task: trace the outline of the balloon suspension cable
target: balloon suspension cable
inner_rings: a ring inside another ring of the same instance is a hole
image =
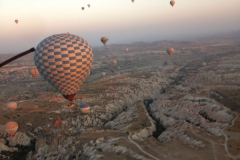
[[[35,48],[32,48],[30,49],[15,56],[5,61],[0,64],[0,68],[9,63],[17,59],[30,53],[35,51]]]

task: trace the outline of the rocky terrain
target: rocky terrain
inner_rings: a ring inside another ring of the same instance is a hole
[[[0,104],[1,108],[0,141],[0,159],[46,159],[50,160],[61,159],[90,160],[105,159],[178,159],[240,159],[240,147],[238,143],[240,135],[240,128],[235,128],[232,132],[226,129],[239,125],[238,119],[240,99],[240,56],[239,51],[229,51],[224,44],[225,53],[203,53],[196,42],[192,47],[200,50],[198,56],[191,50],[186,53],[176,54],[170,59],[160,51],[140,53],[136,52],[114,56],[118,63],[115,74],[108,72],[106,78],[101,78],[101,72],[111,67],[111,62],[102,63],[105,55],[96,55],[96,61],[90,75],[79,91],[74,101],[75,107],[71,109],[67,108],[67,103],[55,89],[48,84],[39,76],[35,81],[27,73],[28,67],[22,67],[17,70],[12,69],[14,65],[1,70],[1,91]],[[4,126],[10,119],[19,123],[19,130],[14,137],[9,137],[4,130]],[[18,101],[19,107],[15,113],[10,115],[4,105],[9,101]],[[91,107],[89,114],[82,114],[78,106],[82,103],[88,103]],[[205,43],[202,48],[207,52],[210,44]],[[60,120],[59,124],[55,126],[57,116]],[[126,64],[124,56],[130,57]]]

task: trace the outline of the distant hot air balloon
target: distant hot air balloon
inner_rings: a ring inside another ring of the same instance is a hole
[[[107,37],[103,37],[102,36],[101,41],[104,45],[107,43],[108,39]]]
[[[174,52],[174,49],[173,48],[169,48],[168,47],[167,52],[169,54],[170,58]]]
[[[90,106],[86,103],[84,103],[80,105],[80,109],[82,113],[86,113],[85,114],[89,112],[90,108]]]
[[[102,50],[98,49],[99,52]]]
[[[102,77],[105,77],[106,73],[104,72],[102,72]]]
[[[54,126],[57,127],[61,124],[62,124],[62,119],[61,121],[60,117],[56,117],[55,120]]]
[[[74,107],[74,103],[70,103],[68,106],[69,110],[70,109]]]
[[[5,126],[5,131],[12,136],[14,136],[18,129],[18,124],[16,122],[12,121],[10,122],[8,122]]]
[[[82,7],[82,10],[84,10],[84,7]]]
[[[108,45],[106,48],[107,49],[109,49]]]
[[[67,34],[70,34],[68,31]]]
[[[10,102],[8,103],[7,104],[7,108],[12,114],[17,108],[17,103],[15,102]]]
[[[133,4],[135,0],[132,0]]]
[[[126,48],[126,52],[130,51],[128,50],[130,49]]]
[[[18,20],[15,20],[15,23],[18,24]]]
[[[88,4],[88,7],[90,7],[90,4]]]
[[[172,7],[175,5],[175,0],[171,0],[170,3]]]
[[[114,87],[113,86],[109,86],[108,89],[113,90],[114,90]]]
[[[114,73],[114,69],[112,67],[111,72]]]
[[[39,73],[36,67],[33,68],[29,70],[30,76],[31,74],[34,79],[36,79],[36,78]]]
[[[206,62],[202,62],[202,66],[206,66],[207,65]]]
[[[35,64],[39,72],[45,80],[46,80],[54,87],[67,99],[72,102],[77,92],[84,81],[90,72],[92,65],[93,59],[93,55],[91,46],[82,38],[78,36],[70,34],[57,34],[49,37],[40,42],[36,49],[34,58]]]
[[[116,67],[117,62],[115,59],[113,62],[114,67],[115,65]]]

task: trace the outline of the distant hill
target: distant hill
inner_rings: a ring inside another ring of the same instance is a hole
[[[223,42],[222,43],[222,44],[226,42],[227,41],[233,41],[240,45],[240,30],[237,31],[217,34],[205,37],[190,41],[182,41],[178,40],[172,41],[165,40],[161,41],[136,42],[127,44],[113,44],[100,47],[93,47],[93,53],[97,54],[101,54],[109,52],[124,53],[126,48],[129,48],[129,52],[147,52],[165,50],[168,48],[173,48],[176,50],[181,50],[185,48],[189,48],[200,47],[207,45],[212,45]],[[35,53],[30,53],[30,54],[21,58],[14,62],[19,62],[33,60],[34,54]],[[12,57],[18,53],[14,54],[0,54],[0,63]],[[110,47],[107,51],[106,46]]]
[[[169,41],[165,40],[161,41],[136,42],[127,44],[118,44],[106,45],[108,46],[110,51],[119,53],[124,52],[126,48],[129,48],[129,52],[145,52],[157,50],[165,50],[170,47],[175,49],[176,50],[181,50],[184,48],[189,48],[200,47],[208,45],[223,44],[235,44],[240,45],[240,30],[237,31],[227,32],[222,33],[214,34],[193,40],[187,40],[183,41],[181,40]],[[106,46],[102,46],[104,47],[94,47],[93,49],[94,53],[100,53],[106,53]],[[99,48],[101,51],[99,52]]]
[[[203,45],[215,44],[217,42],[207,41],[170,41],[165,40],[161,41],[157,41],[141,42],[136,42],[128,44],[118,44],[106,45],[108,46],[110,51],[115,52],[125,52],[125,48],[129,48],[129,52],[143,52],[159,50],[165,50],[168,48],[173,48],[176,50],[181,50],[182,48],[195,47],[199,47]],[[107,51],[106,46],[102,47],[94,47],[93,50],[94,53],[106,53]],[[100,48],[100,52],[99,50]]]
[[[240,30],[236,31],[235,31],[220,33],[216,34],[200,38],[195,39],[198,41],[202,41],[217,40],[230,40],[228,39],[235,40],[240,40]]]

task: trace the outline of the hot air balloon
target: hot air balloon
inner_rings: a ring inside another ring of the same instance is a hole
[[[88,4],[88,7],[90,7],[90,4]]]
[[[55,120],[54,127],[59,127],[57,126],[62,125],[62,119],[61,121],[60,117],[56,117]]]
[[[80,105],[80,108],[81,112],[85,114],[89,112],[90,108],[90,106],[86,103],[84,103]]]
[[[114,90],[114,87],[113,86],[109,86],[108,89],[113,90]]]
[[[68,106],[69,110],[70,109],[74,107],[74,103],[70,103]]]
[[[130,51],[128,50],[130,49],[126,48],[126,52]]]
[[[103,37],[102,36],[101,41],[104,45],[107,43],[108,39],[107,37]]]
[[[174,49],[173,48],[169,48],[168,47],[167,52],[169,54],[170,58],[174,52]]]
[[[18,129],[18,124],[16,122],[12,121],[10,122],[8,122],[5,126],[5,131],[12,136],[14,136]]]
[[[82,7],[82,10],[84,10],[84,7]]]
[[[7,104],[7,108],[12,114],[17,108],[17,103],[15,102],[10,102],[8,103]]]
[[[92,65],[93,59],[93,55],[91,46],[82,38],[78,36],[70,34],[56,34],[48,37],[39,43],[35,52],[34,58],[35,64],[39,72],[45,80],[46,80],[54,87],[67,99],[72,102],[77,92],[84,81],[90,72]]]
[[[202,66],[206,66],[206,62],[202,62]]]
[[[108,45],[106,48],[107,49],[109,49]]]
[[[68,31],[67,34],[70,34]]]
[[[105,77],[106,73],[104,72],[102,72],[102,77]]]
[[[171,0],[170,3],[172,7],[175,5],[175,0]]]
[[[15,20],[15,23],[18,24],[18,20]]]
[[[132,0],[133,4],[135,0]]]
[[[117,63],[116,59],[114,62],[113,60],[113,64],[115,67]]]
[[[39,73],[37,69],[38,68],[33,67],[35,68],[33,68],[29,70],[30,76],[31,74],[33,78],[36,79],[36,78]]]
[[[111,72],[114,73],[114,69],[112,67]]]

